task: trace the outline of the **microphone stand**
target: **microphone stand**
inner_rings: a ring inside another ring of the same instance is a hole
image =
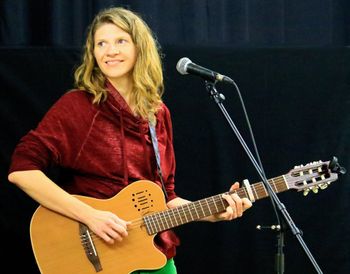
[[[224,95],[218,92],[215,87],[216,82],[209,81],[205,81],[207,92],[208,90],[209,94],[216,103],[222,112],[233,131],[243,147],[248,156],[258,173],[261,178],[264,185],[273,203],[277,204],[277,208],[283,217],[286,225],[288,225],[293,235],[296,237],[304,251],[310,260],[314,267],[317,273],[321,274],[323,273],[314,258],[304,241],[302,237],[302,233],[295,224],[283,203],[279,199],[268,182],[261,167],[258,164],[247,145],[227,111],[222,103],[225,99]],[[276,269],[278,274],[282,274],[284,271],[284,256],[283,252],[284,240],[284,226],[276,229],[280,232],[277,237],[278,241],[277,243],[278,251],[276,255]]]

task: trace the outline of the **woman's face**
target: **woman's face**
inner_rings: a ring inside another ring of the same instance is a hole
[[[130,35],[117,26],[111,23],[107,23],[100,26],[96,31],[94,37],[94,55],[97,63],[102,72],[112,83],[117,84],[121,81],[130,80],[132,79],[132,73],[137,57],[137,51],[134,43]]]

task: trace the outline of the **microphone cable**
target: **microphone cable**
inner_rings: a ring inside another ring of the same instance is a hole
[[[244,114],[244,115],[248,128],[251,139],[254,149],[259,166],[261,170],[261,173],[266,182],[268,182],[263,166],[258,150],[253,132],[249,118],[240,90],[238,86],[235,82],[236,81],[232,80],[232,84],[233,84],[236,90],[242,107]],[[282,230],[283,228],[281,222],[280,217],[277,210],[275,202],[271,196],[272,195],[269,195],[270,201],[271,199],[272,206],[276,216],[278,226],[279,225]]]

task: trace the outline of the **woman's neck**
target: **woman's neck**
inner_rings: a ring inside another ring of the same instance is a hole
[[[130,79],[122,78],[124,79],[112,80],[114,79],[109,79],[109,80],[114,87],[116,89],[126,102],[131,110],[134,112],[134,102],[132,102],[131,93],[132,95],[133,85],[132,80]]]

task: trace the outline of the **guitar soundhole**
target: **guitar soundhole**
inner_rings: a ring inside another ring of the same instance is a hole
[[[153,203],[152,194],[147,191],[149,190],[145,190],[143,191],[139,191],[135,193],[132,193],[132,201],[136,210],[140,212],[147,211],[148,211],[153,207]]]

